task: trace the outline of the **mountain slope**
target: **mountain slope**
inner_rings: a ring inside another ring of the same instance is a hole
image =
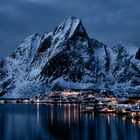
[[[74,17],[70,17],[64,21],[52,32],[44,34],[42,38],[37,34],[31,36],[24,40],[24,41],[19,47],[16,51],[6,58],[0,61],[0,95],[5,98],[33,97],[42,95],[46,94],[53,89],[89,89],[87,88],[93,89],[97,88],[99,89],[106,88],[113,91],[115,95],[120,94],[130,96],[138,96],[139,92],[140,84],[140,50],[134,46],[121,43],[116,44],[110,47],[103,44],[94,39],[90,39],[80,19]]]

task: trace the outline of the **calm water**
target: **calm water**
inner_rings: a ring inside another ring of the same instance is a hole
[[[51,104],[47,105],[43,104],[20,104],[16,105],[12,104],[0,104],[0,140],[62,140],[70,140],[68,139],[75,140],[86,140],[90,139],[95,140],[140,140],[140,125],[132,123],[130,120],[124,120],[121,118],[115,117],[112,115],[107,115],[81,114],[79,110],[81,106],[77,105],[55,105]]]

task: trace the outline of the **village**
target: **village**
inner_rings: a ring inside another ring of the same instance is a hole
[[[114,97],[113,94],[107,94],[108,91],[104,90],[96,91],[92,91],[88,90],[90,91],[64,91],[60,92],[56,91],[50,93],[50,94],[39,97],[37,97],[33,99],[27,99],[29,98],[23,99],[0,99],[0,104],[8,103],[21,104],[27,104],[31,103],[38,104],[48,103],[61,104],[81,104],[80,112],[83,113],[89,113],[87,114],[93,113],[97,114],[102,113],[109,113],[124,117],[127,119],[131,119],[138,120],[140,119],[140,98],[136,98],[118,97]]]

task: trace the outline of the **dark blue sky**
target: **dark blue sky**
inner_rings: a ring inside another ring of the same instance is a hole
[[[81,18],[89,35],[89,36],[107,44],[110,44],[118,41],[122,41],[127,43],[131,43],[137,46],[140,46],[140,9],[139,11],[140,1],[138,0],[1,0],[0,3],[0,57],[6,56],[18,47],[18,46],[25,38],[34,33],[38,33],[42,35],[45,31],[51,31],[62,21],[66,18],[70,16],[75,16]]]

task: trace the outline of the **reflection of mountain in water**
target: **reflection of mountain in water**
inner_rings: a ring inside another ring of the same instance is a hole
[[[68,139],[75,140],[89,140],[87,139],[98,140],[139,140],[140,134],[140,126],[134,125],[129,121],[125,121],[120,118],[107,115],[95,115],[82,114],[79,112],[80,106],[78,105],[38,105],[40,104],[34,105],[14,105],[6,104],[0,106],[1,113],[0,114],[0,132],[1,140],[24,140],[28,139],[35,140],[63,140],[61,139],[68,140]]]

